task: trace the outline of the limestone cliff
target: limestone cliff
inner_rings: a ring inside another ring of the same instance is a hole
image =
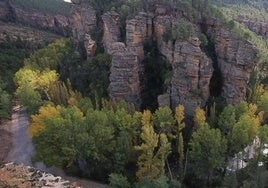
[[[173,75],[171,81],[171,87],[169,93],[170,93],[171,105],[174,109],[178,104],[183,104],[185,107],[185,111],[187,115],[193,115],[194,111],[197,106],[204,106],[206,102],[210,95],[209,90],[209,86],[213,71],[212,62],[202,51],[200,47],[200,43],[199,39],[193,37],[187,40],[181,41],[178,40],[174,42],[171,41],[167,42],[163,42],[162,36],[166,24],[173,24],[176,19],[171,16],[161,14],[156,17],[154,26],[155,36],[158,40],[158,47],[160,51],[167,59],[169,63],[171,63],[173,71]]]
[[[121,33],[122,21],[119,14],[113,11],[107,12],[102,15],[102,23],[98,23],[99,26],[103,26],[104,31],[102,40],[105,52],[112,56],[109,92],[110,99],[122,100],[122,99],[135,104],[137,108],[140,108],[143,100],[144,84],[151,84],[143,82],[144,72],[144,59],[150,55],[148,51],[145,51],[144,46],[147,41],[153,41],[161,56],[165,58],[172,67],[172,75],[169,87],[159,98],[161,104],[168,105],[173,108],[179,104],[185,105],[187,115],[193,115],[194,109],[198,106],[204,106],[210,96],[210,83],[214,69],[219,69],[223,77],[223,86],[220,93],[227,103],[233,104],[245,99],[247,86],[248,82],[257,60],[257,51],[253,45],[248,40],[237,37],[224,27],[217,20],[209,19],[201,23],[191,23],[195,29],[194,34],[189,38],[174,40],[164,41],[162,36],[167,25],[175,26],[180,24],[179,18],[189,21],[183,13],[170,11],[171,7],[164,5],[156,5],[151,12],[140,12],[132,19],[126,20],[125,33]],[[6,6],[0,7],[0,19],[6,18],[11,12],[17,22],[25,23],[43,29],[47,29],[61,34],[65,36],[72,36],[78,41],[83,42],[88,56],[94,56],[96,47],[96,43],[90,35],[92,29],[96,27],[97,21],[96,11],[92,8],[86,0],[72,0],[72,4],[71,13],[69,17],[61,15],[49,15],[32,10],[28,11],[10,4],[7,6],[7,1],[0,3]],[[200,46],[201,43],[198,37],[201,33],[205,34],[209,39],[213,45],[215,58],[208,53],[204,53]],[[245,20],[239,20],[250,28],[258,32],[264,36],[268,37],[268,27],[263,23],[258,25]],[[121,37],[125,34],[126,39],[123,43]]]
[[[215,20],[210,20],[206,22],[207,26],[207,30],[206,32],[208,35],[214,42],[216,54],[217,55],[218,65],[222,73],[224,81],[223,84],[222,96],[225,98],[228,104],[234,104],[246,99],[246,89],[252,72],[257,61],[257,56],[258,52],[254,45],[245,39],[238,38],[228,30],[220,25],[220,23]]]
[[[110,85],[109,89],[110,93],[110,97],[119,100],[124,99],[135,104],[139,108],[141,101],[141,94],[143,86],[140,81],[142,76],[143,68],[142,62],[144,58],[144,42],[152,37],[157,41],[159,50],[166,58],[173,68],[173,75],[172,77],[170,91],[167,91],[169,97],[164,98],[168,100],[171,99],[171,105],[174,107],[179,104],[184,104],[186,107],[186,112],[188,115],[192,115],[194,110],[197,106],[204,106],[205,103],[209,96],[209,82],[212,75],[212,62],[200,49],[200,43],[197,38],[193,38],[188,41],[177,41],[173,45],[171,41],[167,43],[162,40],[162,35],[164,31],[165,25],[173,19],[168,13],[164,7],[158,7],[154,16],[153,15],[141,12],[133,19],[126,21],[126,44],[118,43],[119,37],[119,30],[115,14],[107,13],[103,16],[104,28],[104,44],[106,51],[112,55],[112,63],[110,79]]]
[[[117,13],[113,11],[109,12],[108,12],[103,15],[102,16],[104,30],[103,39],[103,45],[105,50],[108,54],[112,54],[112,46],[114,43],[119,41],[120,36],[119,23],[120,15]]]
[[[144,58],[144,53],[143,46],[146,39],[152,35],[152,17],[145,13],[140,13],[133,19],[127,21],[126,26],[126,44],[119,42],[119,36],[120,34],[118,26],[118,18],[116,14],[112,12],[110,12],[103,15],[102,17],[104,24],[104,37],[103,39],[106,52],[112,55],[112,62],[110,78],[109,94],[112,99],[120,100],[124,99],[128,102],[132,102],[139,108],[141,104],[141,89],[140,76],[142,73],[142,67],[141,62]]]
[[[40,29],[44,29],[52,31],[64,36],[70,36],[71,34],[71,29],[69,20],[70,19],[65,16],[61,15],[51,15],[32,10],[33,11],[26,10],[22,8],[11,3],[10,2],[11,10],[12,14],[15,19],[15,21],[21,23],[29,25]]]
[[[46,30],[68,37],[73,36],[76,40],[84,42],[85,48],[87,51],[88,56],[94,55],[95,43],[89,35],[91,31],[96,25],[96,11],[91,7],[87,1],[83,0],[73,0],[71,5],[71,11],[70,16],[63,15],[59,14],[51,14],[45,13],[35,10],[27,10],[15,4],[10,1],[6,0],[1,2],[0,11],[0,20],[10,20],[12,17],[12,21],[28,25],[39,29]]]
[[[91,30],[95,27],[96,23],[96,11],[90,6],[88,2],[84,0],[79,0],[81,1],[72,1],[73,4],[72,5],[70,21],[70,25],[72,29],[72,35],[77,39],[81,41],[85,40],[86,34],[89,34]]]

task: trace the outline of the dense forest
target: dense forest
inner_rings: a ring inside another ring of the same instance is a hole
[[[215,55],[214,42],[196,27],[203,20],[210,17],[219,19],[228,30],[239,38],[248,40],[258,48],[258,61],[249,83],[246,100],[235,104],[228,104],[219,95],[222,81],[217,66],[212,78],[211,99],[204,108],[196,107],[193,116],[186,116],[185,105],[178,105],[174,108],[169,107],[159,107],[155,98],[169,87],[172,69],[161,56],[152,40],[143,45],[147,55],[144,62],[146,81],[152,84],[141,110],[128,102],[109,99],[109,77],[113,57],[105,52],[102,42],[103,29],[101,24],[91,31],[92,36],[98,45],[94,56],[87,58],[84,46],[73,38],[64,38],[53,42],[43,47],[32,48],[28,42],[18,38],[14,40],[7,35],[0,43],[0,119],[7,119],[11,115],[12,101],[18,100],[26,109],[30,118],[29,135],[33,140],[36,151],[33,162],[42,161],[48,166],[60,167],[68,174],[92,179],[106,183],[115,188],[139,187],[146,188],[213,187],[268,187],[268,156],[263,152],[268,146],[268,85],[267,81],[268,49],[268,41],[235,20],[241,16],[267,23],[268,5],[266,0],[228,0],[220,1],[198,0],[139,0],[135,1],[113,0],[88,0],[96,11],[99,19],[102,14],[110,10],[118,12],[120,16],[121,41],[127,40],[124,35],[126,21],[132,18],[141,10],[150,12],[156,3],[166,4],[172,7],[173,14],[184,10],[183,18],[178,18],[180,25],[173,27],[167,25],[162,37],[167,42],[186,41],[193,36],[198,36],[201,42],[201,49],[213,60]],[[55,14],[69,15],[70,6],[60,1],[34,1],[12,0],[19,6]],[[247,147],[253,147],[254,157]],[[158,74],[158,80],[154,79]]]

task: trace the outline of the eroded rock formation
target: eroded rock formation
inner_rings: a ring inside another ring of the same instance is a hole
[[[200,42],[198,38],[192,38],[186,41],[176,41],[174,45],[170,42],[165,44],[164,43],[160,46],[160,50],[163,54],[167,54],[166,59],[172,64],[173,74],[171,82],[171,89],[170,93],[171,105],[174,109],[178,104],[183,104],[185,107],[185,113],[188,115],[193,115],[194,111],[197,106],[204,106],[206,102],[210,95],[209,90],[209,86],[213,71],[212,61],[203,53],[200,47]]]
[[[87,49],[88,56],[94,55],[95,43],[92,39],[90,35],[91,30],[96,26],[96,11],[89,5],[88,1],[84,0],[73,0],[71,5],[71,12],[69,16],[58,14],[51,14],[43,13],[39,11],[35,10],[27,10],[23,8],[12,3],[11,1],[5,0],[4,2],[0,2],[0,20],[9,20],[24,24],[40,29],[48,30],[55,33],[68,37],[73,36],[77,40],[84,43],[86,51]]]
[[[127,21],[126,26],[126,44],[119,42],[119,36],[120,34],[118,24],[118,18],[116,14],[112,12],[108,12],[102,16],[104,24],[104,44],[106,52],[112,55],[112,62],[110,78],[109,94],[112,99],[121,100],[123,99],[134,104],[139,108],[141,104],[141,89],[140,76],[142,73],[142,67],[141,62],[144,58],[144,52],[143,47],[145,40],[149,38],[152,34],[152,17],[145,13],[141,13],[133,19]]]
[[[144,41],[154,38],[157,42],[159,50],[166,58],[173,68],[173,73],[170,90],[164,95],[164,99],[160,96],[162,105],[168,105],[170,98],[172,107],[182,104],[186,105],[186,113],[191,116],[197,106],[204,106],[205,103],[209,96],[209,84],[212,74],[212,62],[200,49],[200,43],[197,38],[193,38],[188,41],[181,42],[177,40],[174,45],[171,41],[167,43],[163,41],[162,37],[166,24],[171,22],[172,18],[164,7],[157,7],[155,16],[141,12],[133,19],[126,21],[126,44],[117,42],[119,39],[119,32],[118,23],[114,13],[107,13],[103,16],[104,26],[104,42],[106,49],[106,51],[112,55],[112,63],[110,79],[110,97],[118,100],[123,99],[129,102],[133,102],[138,108],[141,101],[142,83],[139,81],[143,71],[141,62],[144,58]]]
[[[11,6],[12,14],[14,17],[16,22],[19,22],[25,24],[30,25],[37,28],[49,30],[55,32],[64,36],[70,36],[71,34],[71,29],[69,19],[68,17],[61,15],[51,15],[43,13],[36,11],[31,11],[25,10],[20,7],[10,4]]]
[[[86,35],[90,34],[90,32],[96,25],[96,19],[97,21],[96,15],[96,11],[89,5],[88,1],[82,0],[79,1],[77,0],[76,1],[72,1],[73,3],[71,11],[70,25],[72,29],[72,35],[77,39],[80,41],[82,41],[85,39]]]
[[[120,19],[119,14],[113,11],[109,11],[111,12],[108,12],[103,15],[102,16],[104,30],[103,39],[103,45],[105,50],[108,54],[112,54],[112,45],[120,40],[119,20]]]
[[[183,104],[185,107],[185,113],[188,115],[193,115],[194,111],[197,106],[204,106],[206,102],[210,95],[209,90],[209,86],[210,80],[212,76],[213,71],[212,62],[202,51],[200,47],[200,42],[198,38],[191,38],[185,41],[180,41],[178,40],[173,42],[171,41],[166,42],[162,40],[162,35],[164,31],[167,24],[172,24],[177,20],[170,15],[162,13],[167,11],[162,11],[163,7],[161,12],[157,16],[154,21],[154,35],[158,42],[158,47],[161,53],[166,57],[168,61],[172,66],[173,71],[173,75],[171,81],[171,87],[169,93],[170,95],[171,105],[174,109],[178,104]]]
[[[223,27],[215,20],[210,20],[206,22],[207,26],[207,34],[213,39],[215,46],[215,50],[217,55],[218,65],[222,73],[223,79],[223,86],[222,95],[226,100],[227,104],[234,104],[240,102],[245,99],[246,95],[246,89],[252,72],[257,61],[257,56],[258,52],[254,45],[248,41],[237,37],[229,31]]]

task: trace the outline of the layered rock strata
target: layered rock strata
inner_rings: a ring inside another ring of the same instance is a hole
[[[258,52],[255,46],[247,40],[237,37],[229,31],[223,27],[215,20],[210,20],[206,22],[207,28],[207,33],[210,38],[214,41],[216,54],[217,54],[218,65],[222,73],[223,79],[223,84],[222,95],[225,99],[228,104],[234,104],[240,102],[246,98],[246,89],[252,72],[257,61],[257,56]]]
[[[165,28],[167,24],[175,24],[176,20],[175,18],[167,14],[158,14],[154,21],[154,31],[155,37],[158,42],[158,47],[160,51],[166,58],[171,65],[172,65],[173,73],[171,81],[171,87],[169,92],[171,103],[172,108],[175,108],[177,105],[182,104],[185,106],[185,113],[190,116],[194,114],[194,111],[197,106],[204,106],[206,102],[210,95],[209,90],[209,86],[213,71],[212,61],[202,51],[200,47],[200,42],[198,38],[190,38],[184,41],[173,41],[164,42],[162,38]]]
[[[103,15],[102,17],[104,24],[104,44],[106,52],[112,55],[112,64],[111,68],[110,81],[109,92],[110,98],[117,100],[125,100],[134,104],[139,109],[141,105],[141,89],[140,76],[142,73],[142,67],[141,62],[144,58],[144,52],[143,47],[145,40],[149,38],[152,34],[152,17],[145,13],[141,13],[133,19],[127,21],[126,26],[126,44],[119,42],[118,43],[120,34],[118,24],[118,18],[115,13],[110,12]]]
[[[96,11],[89,5],[88,1],[83,0],[77,1],[79,0],[72,0],[73,5],[72,5],[70,21],[70,25],[72,29],[72,33],[73,37],[80,41],[82,41],[85,39],[86,35],[89,35],[91,30],[96,26],[96,19],[97,21],[96,15]]]
[[[31,11],[25,10],[17,6],[10,4],[11,6],[12,15],[14,16],[16,22],[19,22],[25,24],[30,25],[37,28],[49,30],[57,33],[58,34],[65,36],[71,36],[71,29],[69,19],[68,17],[61,15],[50,15],[36,11]]]
[[[13,21],[31,26],[37,28],[51,31],[60,35],[68,37],[73,36],[77,40],[83,42],[87,51],[89,57],[90,56],[94,55],[95,43],[91,38],[90,33],[96,25],[96,11],[89,5],[88,1],[84,0],[72,0],[71,8],[71,12],[70,16],[63,15],[59,14],[48,14],[40,12],[36,10],[26,10],[19,6],[14,5],[11,1],[5,0],[4,2],[0,2],[0,20],[8,20],[12,17]]]

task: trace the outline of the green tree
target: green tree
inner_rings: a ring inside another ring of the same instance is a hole
[[[158,133],[164,133],[168,135],[170,135],[172,131],[172,126],[173,126],[175,122],[171,109],[168,107],[159,107],[155,112],[153,115],[152,120]]]
[[[216,129],[211,129],[208,124],[204,124],[204,125],[200,127],[197,131],[193,133],[193,137],[189,144],[191,149],[189,155],[191,162],[191,166],[196,177],[196,178],[200,180],[199,185],[205,185],[210,186],[213,181],[214,173],[217,169],[223,168],[225,166],[224,162],[226,150],[226,139],[221,136],[220,130]]]
[[[218,127],[221,131],[223,135],[227,135],[232,131],[233,127],[236,122],[236,116],[235,107],[231,105],[229,105],[225,107],[219,116],[218,125]]]
[[[115,130],[112,123],[109,121],[109,117],[105,111],[97,110],[88,110],[85,118],[85,132],[87,136],[85,138],[85,144],[79,148],[82,157],[86,162],[88,166],[88,173],[92,176],[102,181],[106,175],[110,174],[112,170],[113,164],[114,155],[116,144],[115,134]]]
[[[109,175],[109,183],[110,181],[109,186],[112,188],[130,188],[131,186],[126,177],[125,177],[121,174],[115,174],[113,173]]]
[[[18,88],[16,92],[17,95],[19,100],[24,107],[26,107],[27,112],[30,114],[34,114],[38,112],[39,107],[41,107],[44,103],[42,99],[40,94],[31,86],[27,84],[22,87]]]
[[[233,128],[228,137],[229,149],[231,154],[234,154],[239,152],[244,148],[251,143],[252,143],[258,132],[259,127],[261,122],[261,118],[257,115],[255,115],[256,111],[257,110],[255,105],[251,106],[249,106],[249,108],[248,112],[242,115],[237,122],[237,123],[234,124]]]
[[[67,108],[61,107],[57,107],[61,114],[58,116],[43,116],[42,122],[43,120],[46,124],[45,128],[35,136],[33,138],[34,143],[36,150],[36,154],[34,160],[38,161],[40,160],[44,162],[48,166],[54,166],[66,169],[70,169],[74,168],[77,158],[80,154],[80,150],[84,145],[85,130],[83,125],[84,119],[82,112],[76,107]]]
[[[0,121],[1,119],[5,119],[9,117],[10,117],[11,114],[12,104],[11,96],[4,90],[4,85],[1,80],[0,78]]]

